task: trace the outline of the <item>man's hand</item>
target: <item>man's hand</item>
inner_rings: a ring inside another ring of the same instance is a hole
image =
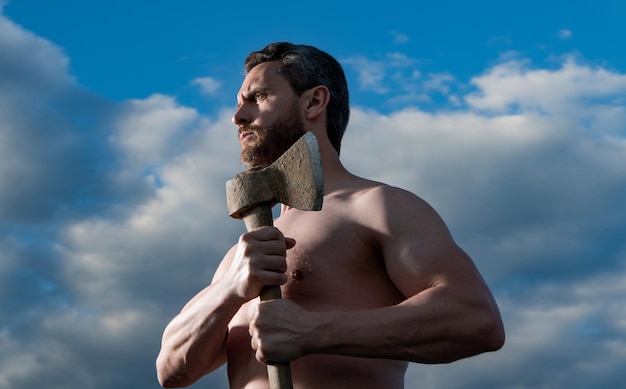
[[[276,299],[271,301],[259,302],[249,327],[249,333],[251,337],[251,347],[255,351],[257,360],[263,363],[269,363],[273,362],[286,363],[298,358],[306,353],[307,342],[314,327],[313,314],[292,301],[285,299]]]
[[[281,285],[288,281],[285,273],[287,269],[286,256],[286,251],[295,245],[295,240],[286,237],[275,227],[262,227],[256,230],[241,235],[232,263],[222,278],[226,285],[232,285],[235,289],[234,293],[247,301],[258,297],[263,286],[268,285]]]

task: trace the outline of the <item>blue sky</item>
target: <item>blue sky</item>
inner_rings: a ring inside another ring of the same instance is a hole
[[[189,298],[209,282],[218,262],[243,229],[242,223],[227,217],[224,183],[241,170],[234,127],[230,120],[246,54],[276,40],[313,44],[337,57],[345,68],[351,92],[352,116],[342,149],[342,160],[352,172],[411,190],[431,203],[446,221],[459,244],[472,256],[498,300],[508,334],[503,350],[446,365],[411,365],[406,378],[406,388],[567,388],[618,387],[626,378],[622,363],[626,358],[626,201],[626,57],[624,47],[626,4],[622,1],[529,1],[513,4],[491,1],[404,2],[390,1],[374,5],[346,1],[272,2],[269,8],[257,2],[157,1],[0,1],[0,367],[0,389],[61,388],[158,388],[153,367],[163,328]],[[226,388],[224,370],[204,378],[196,387]]]

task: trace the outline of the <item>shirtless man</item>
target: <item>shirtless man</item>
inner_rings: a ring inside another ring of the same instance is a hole
[[[198,293],[166,327],[157,361],[158,380],[164,387],[189,386],[227,361],[230,388],[268,388],[266,361],[290,362],[294,388],[402,388],[408,362],[445,363],[502,347],[505,336],[497,304],[471,259],[456,245],[443,221],[427,203],[407,191],[357,177],[347,171],[339,160],[340,141],[348,121],[348,93],[344,73],[335,59],[313,47],[278,42],[250,55],[246,61],[246,76],[238,95],[238,105],[232,120],[239,129],[243,163],[250,167],[268,166],[306,131],[312,131],[318,139],[322,163],[325,193],[322,211],[307,212],[283,206],[274,227],[264,227],[241,235],[237,244],[226,254],[210,285]],[[282,285],[283,299],[260,303],[258,296],[263,285]]]

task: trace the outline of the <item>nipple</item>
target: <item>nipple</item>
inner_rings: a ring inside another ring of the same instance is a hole
[[[304,273],[300,270],[296,269],[297,270],[293,270],[292,275],[291,273],[293,281],[298,281],[302,279],[304,277]]]

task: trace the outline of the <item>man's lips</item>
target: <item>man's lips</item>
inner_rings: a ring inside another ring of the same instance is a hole
[[[253,135],[253,132],[249,131],[242,131],[241,133],[240,131],[239,137],[240,141],[242,141],[246,138],[251,135]]]
[[[239,132],[239,136],[240,142],[242,142],[251,136],[256,136],[256,134],[254,131],[250,130],[243,130]]]

